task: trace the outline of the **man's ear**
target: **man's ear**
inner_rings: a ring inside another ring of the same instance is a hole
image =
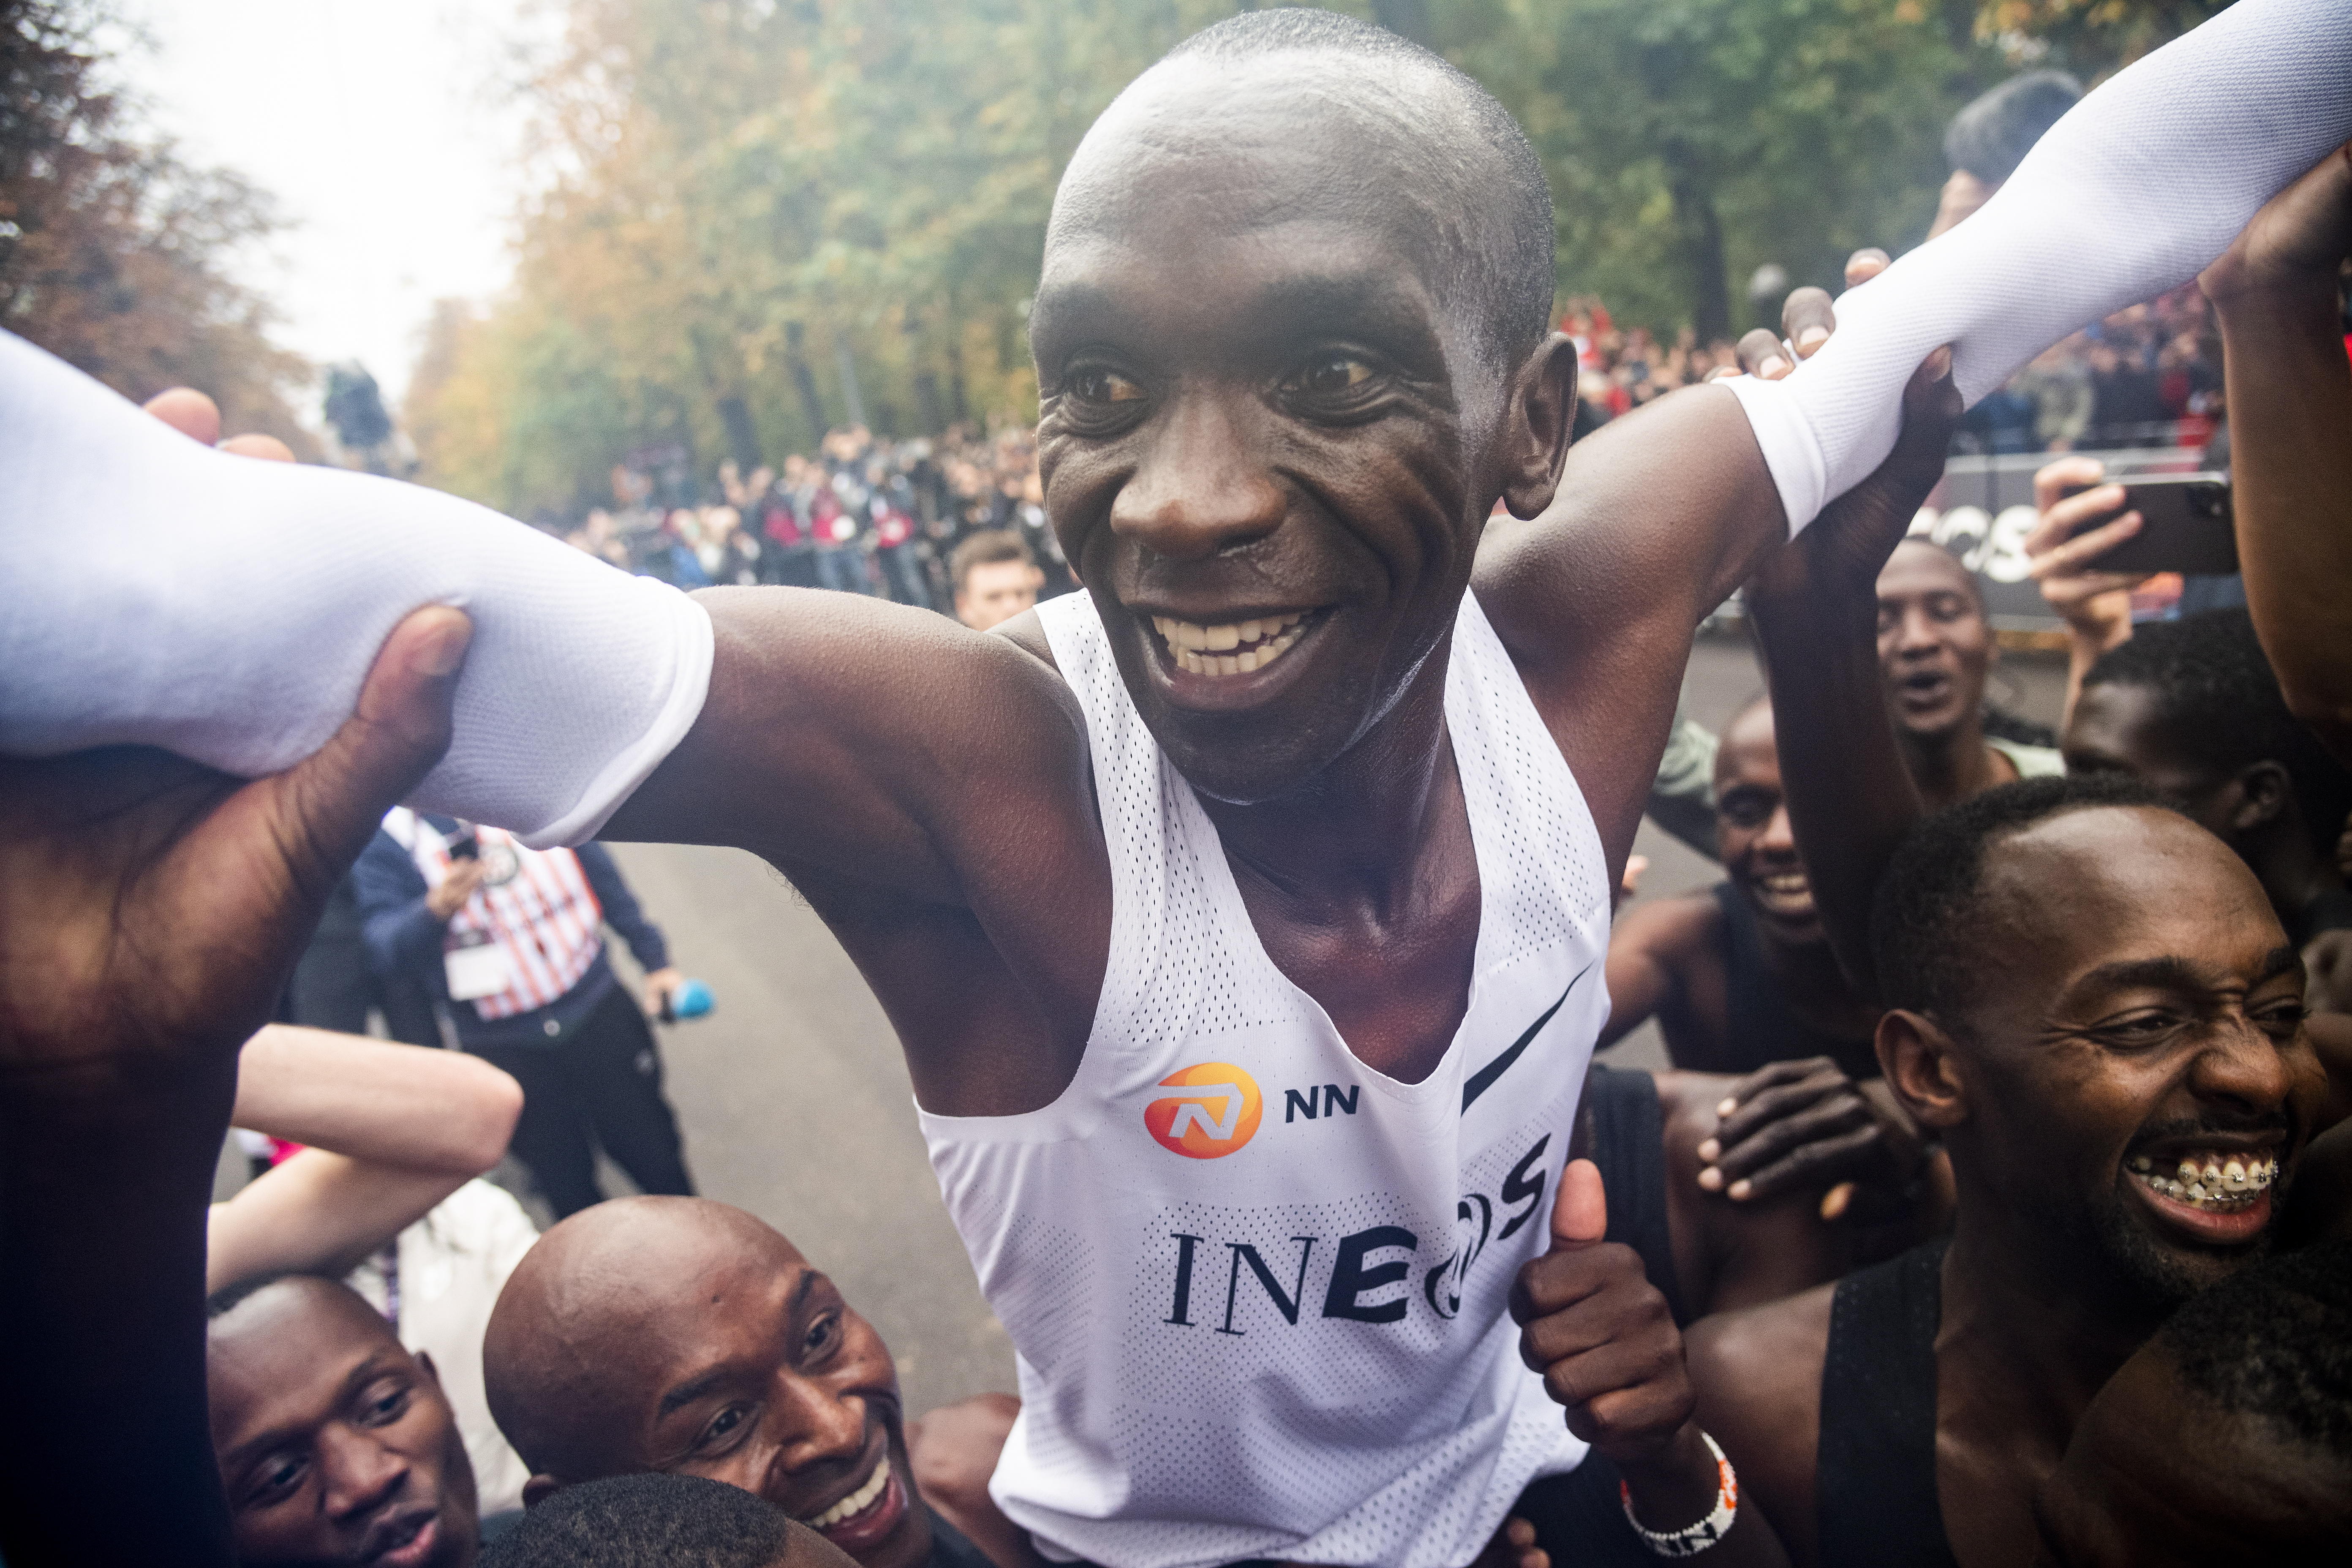
[[[2234,833],[2245,834],[2271,825],[2283,817],[2293,803],[2293,784],[2284,768],[2277,762],[2265,760],[2248,765],[2231,781],[2237,796],[2228,808],[2228,823]]]
[[[566,1484],[561,1478],[551,1474],[538,1473],[528,1479],[522,1487],[521,1499],[526,1510],[535,1508],[563,1489]]]
[[[1948,1032],[1933,1019],[1921,1014],[1897,1009],[1882,1015],[1873,1042],[1885,1081],[1904,1107],[1919,1124],[1941,1131],[1967,1121],[1969,1114],[1965,1085],[1955,1060],[1953,1043]]]
[[[1513,516],[1524,521],[1537,517],[1551,504],[1572,434],[1577,400],[1578,356],[1574,343],[1561,333],[1550,332],[1530,353],[1516,375],[1498,452],[1503,484],[1502,498]]]
[[[436,1364],[428,1352],[421,1348],[412,1352],[415,1362],[426,1378],[438,1392],[444,1392]]]

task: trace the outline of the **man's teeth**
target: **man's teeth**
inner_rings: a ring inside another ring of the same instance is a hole
[[[1166,616],[1152,616],[1154,625],[1181,668],[1194,674],[1221,677],[1252,672],[1270,663],[1297,642],[1307,612],[1298,612],[1234,623],[1202,625]]]
[[[889,1460],[886,1455],[865,1482],[856,1490],[819,1514],[804,1521],[812,1527],[822,1530],[861,1513],[881,1496],[890,1479]]]
[[[2134,1175],[2161,1195],[2197,1207],[2225,1210],[2246,1205],[2273,1184],[2278,1173],[2275,1156],[2252,1156],[2214,1152],[2200,1157],[2193,1155],[2180,1159],[2168,1173],[2158,1172],[2150,1157],[2136,1156],[2128,1163]]]

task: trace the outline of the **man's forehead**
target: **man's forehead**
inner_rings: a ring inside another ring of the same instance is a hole
[[[2066,812],[1996,840],[1987,848],[1985,911],[1989,927],[2011,938],[2012,958],[2058,981],[2110,963],[2179,959],[2197,968],[2260,966],[2284,938],[2260,885],[2235,855],[2210,833],[2175,813],[2154,807],[2107,807]]]
[[[1068,248],[1089,238],[1129,243],[1148,233],[1239,236],[1313,222],[1328,239],[1351,232],[1406,258],[1424,260],[1465,218],[1445,209],[1460,197],[1462,151],[1450,143],[1427,73],[1414,69],[1351,70],[1313,54],[1288,53],[1235,65],[1178,60],[1149,71],[1105,112],[1080,144],[1057,194],[1046,243],[1047,278]]]

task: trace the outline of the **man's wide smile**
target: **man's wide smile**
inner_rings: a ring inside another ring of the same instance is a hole
[[[1229,711],[1254,707],[1293,680],[1308,658],[1300,646],[1312,643],[1332,620],[1330,605],[1309,608],[1257,610],[1216,621],[1198,621],[1166,614],[1135,611],[1150,628],[1144,640],[1156,657],[1152,661],[1169,696],[1180,707]]]
[[[2215,1149],[2179,1149],[2135,1155],[2126,1163],[2132,1185],[2162,1222],[2200,1243],[2227,1245],[2249,1240],[2262,1231],[2272,1217],[2271,1192],[2279,1176],[2279,1161],[2275,1150]]]

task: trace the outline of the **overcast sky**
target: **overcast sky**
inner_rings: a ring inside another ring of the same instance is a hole
[[[156,47],[124,61],[131,83],[150,101],[153,129],[178,139],[188,162],[231,166],[273,195],[291,225],[246,279],[278,301],[282,342],[318,362],[360,359],[394,398],[404,385],[432,301],[451,295],[487,300],[509,279],[510,220],[520,189],[518,112],[502,89],[502,45],[543,11],[515,0],[123,0],[124,13],[143,26]]]

